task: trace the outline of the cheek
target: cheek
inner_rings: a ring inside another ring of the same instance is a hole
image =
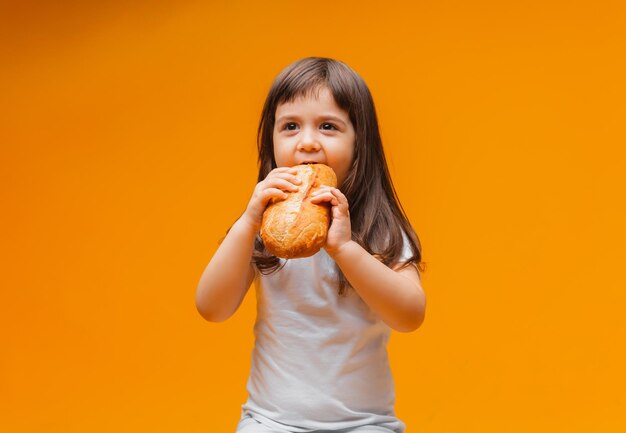
[[[274,132],[272,139],[272,145],[274,153],[276,153],[279,147],[279,143],[277,134],[275,133]]]
[[[352,147],[348,147],[340,154],[336,155],[336,158],[334,166],[336,167],[336,172],[338,179],[338,183],[340,186],[345,178],[346,178],[351,166],[354,155],[354,151]]]
[[[273,147],[273,151],[274,159],[276,163],[277,167],[290,166],[296,165],[293,157],[293,153],[288,146],[283,143],[279,141],[274,141]]]
[[[346,169],[347,171],[350,167],[354,158],[355,148],[356,142],[355,144],[355,139],[353,138],[348,146],[345,147],[344,155],[344,159],[346,162]]]

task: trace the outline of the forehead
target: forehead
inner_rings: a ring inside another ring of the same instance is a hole
[[[296,96],[289,100],[281,102],[277,105],[276,114],[286,112],[298,110],[298,111],[319,110],[330,111],[347,115],[347,112],[338,105],[330,89],[324,86],[320,86],[309,90],[305,93]]]
[[[328,87],[326,83],[322,82],[310,81],[308,82],[304,81],[296,83],[291,83],[280,90],[277,99],[277,105],[294,101],[295,99],[311,97],[317,98],[322,90],[328,90]]]

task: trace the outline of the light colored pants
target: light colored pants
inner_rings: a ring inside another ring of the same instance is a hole
[[[267,426],[250,417],[246,416],[240,421],[236,431],[236,433],[292,433],[288,431]],[[380,426],[362,426],[351,429],[346,429],[330,431],[324,430],[317,431],[312,433],[395,433],[391,430]]]

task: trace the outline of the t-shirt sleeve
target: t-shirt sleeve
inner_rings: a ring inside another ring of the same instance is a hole
[[[404,231],[402,231],[403,241],[403,248],[401,256],[399,260],[400,263],[405,262],[409,260],[412,256],[413,255],[408,237]]]

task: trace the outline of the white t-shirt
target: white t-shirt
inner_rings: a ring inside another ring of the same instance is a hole
[[[406,425],[394,415],[395,389],[386,349],[391,329],[375,315],[353,289],[348,289],[346,297],[338,295],[337,275],[334,262],[323,249],[312,257],[288,260],[282,269],[270,275],[262,275],[257,270],[257,316],[254,332],[256,337],[247,389],[249,396],[242,408],[242,416],[250,416],[267,425],[293,432],[307,432],[317,430],[336,430],[368,425],[381,425],[399,433],[404,431]],[[405,241],[403,261],[410,257],[410,249]]]

